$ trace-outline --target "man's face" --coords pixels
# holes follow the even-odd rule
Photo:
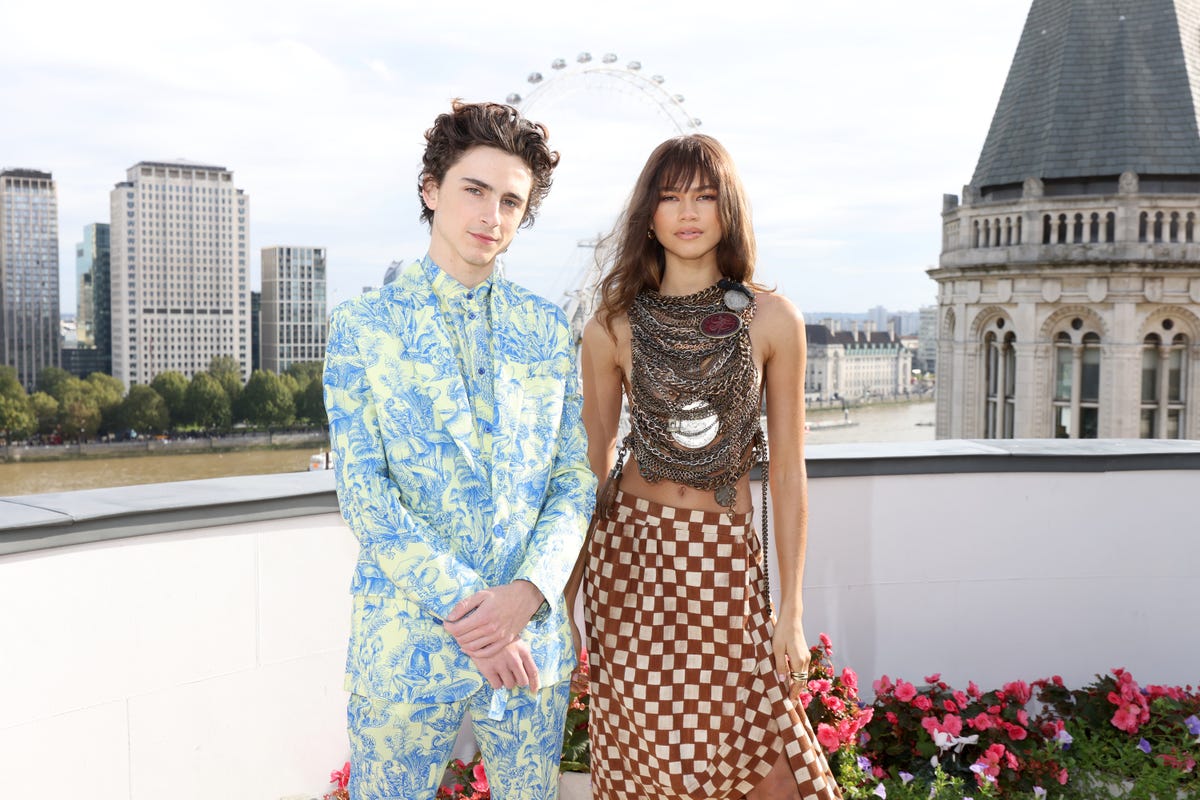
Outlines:
[[[478,146],[467,151],[447,172],[440,185],[428,181],[422,191],[426,205],[434,211],[431,229],[430,255],[435,263],[462,282],[483,280],[491,269],[497,256],[507,249],[524,217],[532,185],[532,172],[521,158],[492,147]]]

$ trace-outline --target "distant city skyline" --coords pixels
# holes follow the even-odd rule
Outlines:
[[[390,261],[421,257],[429,236],[418,220],[416,177],[424,131],[453,98],[504,100],[511,91],[531,95],[526,75],[540,71],[547,87],[527,111],[547,125],[564,158],[538,221],[520,234],[506,259],[509,276],[558,303],[584,267],[586,251],[576,245],[610,227],[650,149],[675,131],[654,105],[616,81],[571,77],[550,67],[556,57],[573,66],[579,52],[614,53],[620,68],[635,60],[670,93],[684,95],[687,111],[731,150],[750,194],[760,247],[759,276],[807,309],[917,308],[934,300],[934,285],[924,271],[937,264],[941,241],[941,198],[969,181],[1029,4],[1010,0],[928,0],[919,10],[882,0],[827,6],[749,2],[715,25],[717,6],[648,5],[622,0],[586,8],[583,24],[566,24],[561,3],[533,0],[516,10],[496,5],[466,10],[437,4],[295,3],[286,7],[218,0],[205,5],[206,35],[164,35],[162,10],[141,0],[118,0],[65,13],[58,4],[5,3],[5,28],[54,32],[53,37],[10,37],[0,53],[0,108],[11,109],[0,129],[0,165],[52,171],[59,186],[60,252],[68,255],[88,223],[109,222],[107,196],[129,167],[141,161],[181,158],[226,166],[256,205],[249,241],[251,286],[258,288],[261,248],[300,242],[327,249],[330,306],[379,282]],[[76,308],[70,257],[60,265],[63,309]]]

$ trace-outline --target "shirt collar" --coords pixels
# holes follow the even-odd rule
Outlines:
[[[435,264],[429,255],[425,255],[422,264],[431,283],[433,291],[440,301],[448,306],[452,304],[459,305],[466,302],[487,303],[493,283],[493,276],[489,275],[483,282],[472,288],[468,288]]]

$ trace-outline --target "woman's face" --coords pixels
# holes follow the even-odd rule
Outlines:
[[[713,256],[723,234],[719,211],[718,188],[704,175],[696,175],[688,187],[665,188],[660,191],[652,219],[652,231],[669,256],[688,261],[693,261]]]

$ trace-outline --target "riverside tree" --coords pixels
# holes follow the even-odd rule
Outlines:
[[[0,366],[0,434],[7,440],[28,437],[37,430],[37,420],[25,389],[18,380],[15,368],[8,366]]]
[[[145,433],[158,433],[167,430],[170,423],[170,416],[166,402],[150,385],[134,384],[118,408],[117,416],[123,429]]]

